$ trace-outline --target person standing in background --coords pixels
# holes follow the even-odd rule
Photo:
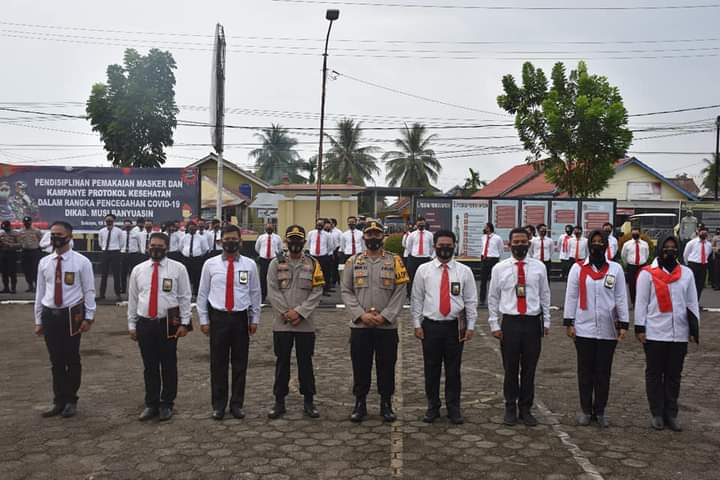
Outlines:
[[[603,223],[603,231],[608,238],[608,246],[606,254],[606,260],[610,261],[614,260],[618,253],[618,242],[613,233],[613,226],[610,222]]]
[[[268,268],[273,259],[282,253],[282,240],[280,236],[275,233],[273,224],[269,223],[265,227],[265,233],[259,235],[255,243],[255,251],[258,256],[257,262],[259,266],[260,280],[262,296],[262,302],[265,303],[267,295],[267,280]]]
[[[348,230],[342,234],[341,242],[343,258],[341,260],[343,264],[350,258],[355,255],[363,252],[365,247],[363,239],[363,234],[357,227],[357,221],[356,217],[352,216],[347,218]]]
[[[708,232],[704,224],[698,224],[698,236],[688,242],[685,246],[683,254],[684,262],[694,274],[698,303],[699,303],[706,281],[708,264],[710,263],[712,254],[712,244],[707,240]]]
[[[712,269],[711,272],[711,280],[712,288],[716,290],[720,289],[720,228],[716,228],[715,234],[712,238],[713,261],[711,264]]]
[[[342,260],[342,247],[343,233],[337,226],[337,219],[331,217],[330,221],[332,226],[330,234],[332,235],[334,245],[333,262],[333,283],[332,288],[334,289],[336,285],[340,283],[339,272],[339,265]]]
[[[426,221],[423,217],[417,217],[416,224],[417,229],[409,234],[406,243],[406,249],[409,254],[407,262],[407,269],[410,280],[407,287],[407,296],[410,296],[412,292],[412,284],[415,273],[420,265],[431,261],[434,250],[433,247],[432,233],[426,230],[427,226]]]
[[[98,238],[98,242],[102,251],[100,263],[101,280],[99,292],[98,300],[104,300],[107,287],[107,280],[110,273],[112,273],[113,281],[113,286],[116,296],[116,300],[120,302],[121,298],[120,294],[122,283],[121,278],[122,268],[120,260],[124,241],[123,230],[113,225],[117,217],[113,214],[108,214],[105,218],[105,222],[106,226],[99,231]]]
[[[403,263],[407,269],[408,267],[409,250],[407,246],[407,240],[409,236],[414,230],[414,224],[410,223],[406,225],[405,233],[404,231],[401,242],[401,245],[403,249],[403,257],[402,255]]]
[[[179,222],[175,221],[173,222],[168,222],[168,235],[170,240],[170,244],[168,252],[168,258],[173,260],[182,262],[183,258],[181,253],[182,243],[183,238],[185,234],[181,229],[180,231]]]
[[[504,243],[501,237],[494,233],[494,225],[489,222],[484,226],[481,248],[482,253],[481,258],[480,289],[479,298],[479,302],[482,306],[486,304],[488,286],[491,280],[493,267],[498,263],[504,249]]]
[[[582,226],[578,225],[574,227],[573,233],[574,234],[569,243],[570,253],[570,265],[586,259],[588,255],[588,240],[582,236]]]
[[[2,279],[4,288],[0,293],[16,293],[17,279],[17,271],[18,249],[20,245],[18,233],[11,228],[11,224],[9,220],[5,220],[0,225],[0,269],[2,273]]]
[[[630,295],[631,305],[634,305],[636,296],[636,285],[637,277],[641,269],[646,265],[649,255],[649,247],[647,243],[640,238],[641,232],[640,227],[633,227],[631,231],[631,239],[625,242],[623,245],[621,257],[626,266],[625,276]]]
[[[213,257],[222,253],[222,237],[221,222],[217,219],[213,219],[211,223],[211,229],[207,231],[206,238],[208,241],[209,250],[208,255]]]
[[[197,226],[193,221],[188,224],[188,231],[184,236],[181,245],[181,253],[183,257],[183,262],[188,272],[193,290],[193,295],[197,295],[201,273],[208,248],[204,235],[199,235]]]
[[[23,219],[23,229],[18,232],[20,246],[21,248],[21,260],[25,279],[28,286],[26,292],[34,292],[36,288],[37,271],[39,262],[42,254],[39,244],[42,237],[40,230],[32,226],[32,218],[26,215]]]
[[[133,256],[131,252],[131,247],[130,242],[132,237],[131,232],[133,228],[132,221],[126,218],[123,222],[123,238],[121,252],[121,286],[120,290],[121,294],[125,294],[127,291],[127,281],[133,267]]]
[[[323,289],[323,296],[330,296],[331,268],[332,264],[330,257],[333,250],[333,243],[331,235],[324,229],[325,222],[324,219],[317,219],[315,229],[308,232],[306,246],[310,255],[318,261],[323,271],[325,282]]]
[[[546,236],[547,234],[547,227],[544,223],[537,226],[538,236],[531,239],[529,256],[542,262],[546,268],[548,279],[550,279],[552,253],[554,250],[554,243],[552,239]]]
[[[559,258],[561,262],[562,272],[562,280],[566,280],[571,266],[571,254],[569,246],[572,236],[574,228],[573,225],[565,225],[564,233],[560,237],[557,244],[557,248],[559,253]]]

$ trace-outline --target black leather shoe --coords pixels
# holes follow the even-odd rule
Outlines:
[[[459,410],[457,411],[453,411],[448,413],[448,418],[451,423],[455,425],[460,425],[464,423],[464,418]]]
[[[577,425],[580,426],[589,426],[591,422],[591,415],[583,413],[577,416]]]
[[[383,418],[384,422],[394,422],[397,418],[392,408],[391,400],[388,399],[381,401],[380,409],[380,413]]]
[[[609,419],[606,415],[602,414],[598,414],[597,417],[598,426],[601,428],[609,428],[610,424]]]
[[[64,409],[64,405],[56,404],[54,404],[49,410],[42,412],[41,416],[44,418],[48,418],[56,416],[62,413]]]
[[[223,419],[225,415],[225,411],[221,409],[217,409],[213,411],[212,415],[212,419],[219,421]]]
[[[276,419],[281,417],[286,411],[285,403],[283,402],[276,401],[274,405],[267,415],[269,419]]]
[[[159,411],[159,421],[166,421],[171,419],[173,415],[173,411],[171,408],[167,407],[161,407]]]
[[[676,432],[680,432],[684,430],[683,429],[681,425],[677,419],[677,417],[668,417],[665,419],[665,423],[669,429]]]
[[[61,411],[61,416],[65,418],[69,418],[75,416],[77,412],[77,407],[76,403],[69,403],[67,404],[66,404],[62,412]]]
[[[230,409],[232,416],[237,419],[241,419],[245,418],[245,413],[241,406],[231,406]]]
[[[149,420],[155,417],[159,414],[159,412],[157,408],[152,408],[146,407],[141,414],[138,419],[142,422]]]
[[[531,410],[525,410],[520,412],[519,419],[527,426],[533,427],[538,425],[538,420],[534,417],[530,411]]]
[[[663,430],[665,426],[665,424],[663,418],[659,416],[653,416],[651,422],[651,427],[656,430]]]
[[[319,412],[313,402],[304,402],[304,406],[303,410],[304,414],[310,418],[319,418],[320,416]]]
[[[434,421],[440,417],[440,413],[438,409],[434,408],[428,408],[422,420],[423,422],[432,424]]]
[[[517,408],[514,406],[506,406],[504,415],[503,419],[503,423],[507,426],[513,426],[517,425],[518,421],[517,412]]]
[[[367,418],[367,412],[366,397],[357,397],[355,406],[353,410],[351,415],[350,420],[355,423],[359,423]]]

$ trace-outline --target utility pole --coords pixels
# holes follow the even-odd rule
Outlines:
[[[214,50],[212,85],[211,118],[212,126],[211,132],[213,145],[217,155],[217,177],[216,218],[222,221],[223,192],[224,188],[223,171],[224,129],[225,78],[226,44],[223,26],[218,23],[216,27]]]
[[[714,200],[717,201],[718,199],[718,194],[720,179],[720,141],[720,115],[716,119],[716,144],[714,164],[715,166],[715,179]]]

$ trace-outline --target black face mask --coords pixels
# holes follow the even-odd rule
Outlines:
[[[674,248],[668,249],[663,249],[663,253],[662,257],[659,261],[660,265],[666,269],[666,270],[671,271],[677,266],[677,262],[678,250]]]
[[[240,243],[239,241],[231,240],[227,240],[222,242],[223,250],[228,253],[233,254],[237,252],[238,252]]]
[[[150,256],[152,260],[159,261],[166,257],[166,249],[162,247],[150,247],[149,250]]]
[[[271,234],[275,231],[271,228],[267,228],[266,231],[266,233]]]
[[[350,224],[348,225],[350,230],[355,230],[356,226],[356,224]]]
[[[632,238],[635,240],[638,240],[640,237],[640,235],[638,234],[632,234]]]
[[[705,232],[701,233],[700,233],[699,237],[703,240],[705,240],[707,237],[707,233]]]
[[[113,227],[114,223],[112,222],[106,222],[106,226],[109,228]]]
[[[590,256],[593,257],[604,257],[605,250],[605,246],[602,244],[590,244],[589,248]]]
[[[423,230],[425,229],[425,225],[423,224],[421,224],[417,226],[417,229],[422,231]]]
[[[29,222],[25,222],[24,224],[25,228],[31,228],[32,224]]]
[[[317,225],[316,228],[318,230],[322,230],[323,228],[323,226],[321,225]]]
[[[547,232],[545,230],[541,230],[540,229],[539,234],[541,237],[545,237]]]
[[[443,260],[447,260],[451,258],[452,258],[454,252],[454,248],[450,246],[439,246],[441,247],[436,247],[435,250],[437,257]]]
[[[520,245],[515,245],[511,246],[511,251],[514,257],[519,260],[523,260],[526,256],[528,252],[529,246],[530,245],[524,244]]]
[[[573,231],[573,230],[569,228],[565,230],[565,231],[567,235],[571,235]]]
[[[51,242],[54,248],[61,248],[65,246],[69,241],[69,239],[70,238],[57,235],[51,235]]]
[[[376,251],[382,248],[383,243],[383,239],[373,238],[371,239],[365,239],[365,243],[368,250],[372,251]]]
[[[289,242],[288,245],[288,250],[292,253],[301,253],[303,250],[304,246],[304,242],[298,242],[294,241],[296,242]]]

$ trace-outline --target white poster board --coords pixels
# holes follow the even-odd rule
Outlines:
[[[509,242],[508,238],[510,233],[518,224],[518,220],[519,200],[492,200],[492,218],[495,229],[495,233],[502,238],[505,245],[505,249],[501,258],[507,258],[509,255]]]
[[[481,199],[454,199],[452,203],[452,227],[457,239],[457,246],[456,255],[460,258],[479,258],[482,253],[482,244],[483,230],[485,225],[488,221],[489,211],[489,201]]]
[[[551,223],[550,234],[552,239],[556,242],[555,247],[555,252],[553,253],[552,260],[559,260],[560,239],[564,231],[566,225],[576,225],[578,217],[578,208],[579,206],[577,201],[551,201]]]

